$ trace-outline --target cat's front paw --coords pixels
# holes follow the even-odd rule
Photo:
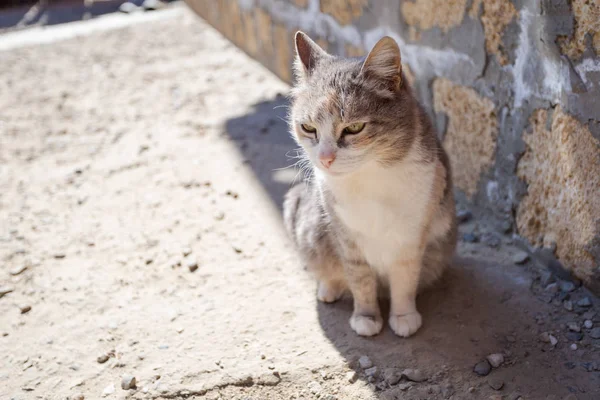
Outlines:
[[[419,312],[416,311],[414,312],[402,315],[390,315],[389,321],[389,325],[396,335],[403,337],[408,337],[415,333],[422,325],[422,318]]]
[[[350,319],[350,326],[358,335],[363,336],[373,336],[377,334],[381,331],[383,324],[381,316],[354,314]]]
[[[317,299],[322,302],[327,303],[331,303],[336,301],[341,298],[344,292],[344,287],[342,283],[336,282],[328,282],[320,281],[318,284],[317,295]]]

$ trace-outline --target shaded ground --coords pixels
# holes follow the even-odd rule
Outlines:
[[[426,324],[412,339],[398,339],[388,329],[371,340],[355,336],[347,324],[352,306],[348,299],[331,306],[316,304],[313,281],[306,275],[281,227],[280,199],[296,175],[286,154],[295,148],[286,133],[284,95],[288,88],[184,8],[176,7],[150,22],[37,46],[19,47],[0,54],[0,286],[13,288],[0,301],[0,398],[98,398],[171,399],[197,398],[218,399],[518,399],[596,399],[600,397],[599,342],[582,323],[587,319],[600,326],[592,307],[577,306],[577,301],[588,295],[582,288],[570,293],[545,289],[534,266],[514,266],[510,259],[515,250],[506,241],[496,250],[477,244],[461,244],[458,260],[440,287],[418,299]],[[491,353],[503,353],[506,362],[484,378],[472,373],[473,366]],[[419,368],[427,380],[418,384],[388,379],[394,369]],[[370,379],[356,361],[366,354],[377,368]],[[119,387],[124,373],[137,377],[137,390],[124,391]],[[539,339],[541,333],[549,332],[558,340],[556,347]],[[580,335],[565,328],[569,321],[581,327]],[[349,383],[348,374],[358,370],[358,381]],[[566,311],[563,301],[572,301],[573,311]]]

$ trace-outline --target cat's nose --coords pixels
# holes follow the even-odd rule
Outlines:
[[[332,164],[335,160],[336,156],[334,152],[320,152],[319,155],[319,159],[321,163],[324,167],[328,169]]]

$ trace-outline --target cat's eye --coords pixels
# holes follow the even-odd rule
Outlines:
[[[301,127],[305,132],[315,134],[317,130],[314,126],[307,124],[301,124]]]
[[[357,122],[349,125],[344,128],[343,133],[348,134],[355,134],[359,133],[364,129],[365,125],[366,124],[361,122]]]

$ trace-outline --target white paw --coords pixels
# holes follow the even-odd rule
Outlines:
[[[341,285],[331,284],[327,284],[323,282],[319,282],[318,286],[317,295],[317,299],[322,302],[327,303],[331,303],[337,301],[343,295],[344,289]]]
[[[381,331],[383,324],[381,317],[379,316],[353,314],[350,320],[350,326],[358,335],[363,336],[372,336],[377,334]]]
[[[415,333],[422,325],[422,318],[419,312],[415,311],[415,312],[403,315],[390,315],[389,324],[391,328],[395,334],[401,337],[408,337]]]

